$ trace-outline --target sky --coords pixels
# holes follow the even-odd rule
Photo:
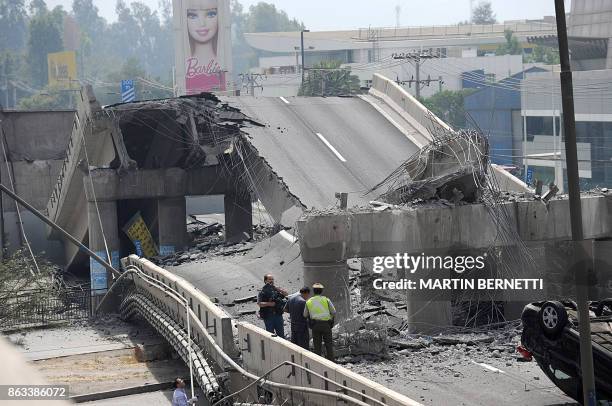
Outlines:
[[[284,10],[291,16],[303,21],[309,30],[325,30],[394,26],[396,21],[395,6],[401,5],[400,24],[406,26],[446,25],[469,19],[470,0],[322,0],[266,0],[266,2],[275,4],[277,8]],[[492,6],[498,21],[518,19],[536,19],[546,15],[554,15],[554,0],[491,0]],[[115,0],[93,0],[102,15],[108,21],[115,21]],[[61,6],[70,11],[72,0],[46,0],[48,7]],[[139,0],[154,9],[158,9],[158,0]],[[240,0],[245,9],[260,0]],[[569,11],[569,1],[566,0],[566,10]],[[475,5],[479,0],[474,0]]]

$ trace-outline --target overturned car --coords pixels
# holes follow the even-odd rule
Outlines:
[[[578,402],[582,402],[582,389],[577,307],[574,301],[546,301],[531,303],[525,307],[522,314],[523,333],[521,338],[522,346],[518,349],[524,357],[529,358],[533,357],[544,372],[561,390]],[[590,317],[596,387],[597,399],[612,401],[612,298],[597,302],[590,302]]]

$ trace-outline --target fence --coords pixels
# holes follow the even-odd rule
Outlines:
[[[90,291],[86,289],[80,290],[69,290],[58,292],[46,290],[32,290],[21,292],[0,305],[0,330],[5,330],[35,326],[46,325],[62,321],[84,319],[90,317]],[[8,297],[1,292],[0,297]]]

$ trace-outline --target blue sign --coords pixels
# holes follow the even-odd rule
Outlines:
[[[532,167],[528,167],[526,175],[526,183],[527,185],[531,185],[533,180],[533,172],[534,172]]]
[[[140,240],[135,240],[134,243],[136,250],[136,252],[137,256],[142,257],[144,256],[141,243]]]
[[[122,80],[121,83],[121,92],[122,102],[132,102],[136,100],[136,98],[134,80]]]

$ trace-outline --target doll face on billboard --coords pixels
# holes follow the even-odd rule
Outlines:
[[[212,40],[218,32],[218,15],[217,0],[202,0],[197,8],[191,7],[187,9],[187,22],[189,35],[192,40],[199,43],[206,43]]]

